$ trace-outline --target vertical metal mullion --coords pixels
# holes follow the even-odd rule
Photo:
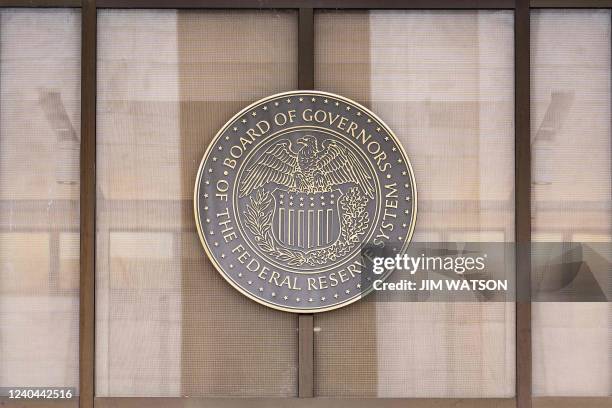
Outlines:
[[[314,10],[311,8],[299,8],[298,31],[298,85],[300,89],[305,89],[309,90],[314,89]]]
[[[79,408],[92,408],[94,404],[95,301],[95,224],[96,202],[96,175],[95,171],[96,155],[96,45],[97,37],[96,4],[95,0],[82,0],[81,76],[81,146],[80,169],[80,304],[79,317],[80,321],[79,354]]]
[[[516,244],[516,288],[517,292],[516,307],[516,392],[517,408],[532,408],[532,356],[531,333],[531,265],[530,251],[531,235],[531,148],[530,125],[530,15],[529,0],[517,0],[515,11],[515,222]]]
[[[310,398],[314,397],[314,317],[312,314],[300,314],[298,317],[298,397],[303,398]]]
[[[310,398],[314,396],[314,316],[311,314],[300,314],[298,317],[298,396],[301,398]],[[311,8],[300,8],[298,19],[298,85],[299,89],[314,89],[314,10]]]

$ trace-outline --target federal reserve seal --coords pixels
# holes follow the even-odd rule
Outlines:
[[[364,246],[390,247],[403,252],[409,243],[415,226],[417,205],[414,175],[405,151],[393,133],[376,115],[357,103],[341,96],[317,91],[293,91],[267,97],[247,107],[233,117],[217,134],[207,149],[200,165],[195,184],[194,201],[196,224],[204,249],[219,272],[231,285],[250,298],[269,307],[291,312],[308,313],[326,311],[352,303],[372,291],[371,279],[362,275]]]

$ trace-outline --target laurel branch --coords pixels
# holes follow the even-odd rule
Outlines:
[[[276,259],[285,262],[291,266],[300,266],[305,263],[314,266],[337,260],[345,255],[360,242],[360,236],[366,232],[369,225],[369,218],[366,208],[368,200],[358,187],[353,187],[338,200],[342,211],[340,237],[331,245],[324,248],[307,251],[291,250],[276,244],[272,232],[272,219],[274,212],[273,199],[270,193],[264,189],[260,189],[250,196],[250,204],[247,204],[245,214],[245,223],[253,235],[256,243],[261,250]]]
[[[292,266],[301,266],[305,261],[304,253],[300,251],[293,251],[283,247],[276,245],[272,233],[273,200],[269,192],[263,189],[257,191],[254,195],[250,197],[250,205],[247,205],[245,213],[245,223],[253,234],[256,242],[261,250],[278,260],[283,261]]]

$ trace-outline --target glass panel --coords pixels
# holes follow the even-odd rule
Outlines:
[[[0,16],[0,387],[50,386],[57,387],[78,387],[79,273],[79,161],[80,139],[80,13],[76,10],[25,10],[3,9]]]
[[[543,242],[574,242],[587,246],[593,242],[612,242],[611,182],[610,85],[610,10],[533,10],[531,17],[531,44],[532,192],[533,240]],[[610,303],[551,303],[533,303],[533,391],[536,396],[612,396],[612,307]],[[612,288],[609,265],[612,260],[609,252],[597,254],[607,259],[607,267],[593,269],[596,259],[583,257],[580,264],[589,266],[588,274],[603,288]],[[594,244],[600,249],[607,246]]]
[[[196,233],[192,198],[197,169],[208,142],[232,115],[258,98],[297,87],[297,16],[295,12],[271,11],[106,11],[98,14],[98,162],[96,322],[96,392],[98,396],[295,396],[297,392],[297,317],[263,307],[241,295],[220,277],[205,255]]]
[[[372,11],[368,12],[321,12],[316,15],[316,88],[342,94],[368,106],[387,123],[403,143],[414,168],[419,199],[419,211],[414,240],[424,242],[514,242],[514,75],[513,13],[505,11]],[[514,395],[515,369],[515,316],[514,303],[375,303],[365,301],[341,310],[316,316],[315,324],[319,329],[316,339],[316,396],[439,397],[509,397]]]

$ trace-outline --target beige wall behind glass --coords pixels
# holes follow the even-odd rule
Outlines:
[[[137,11],[100,11],[98,17],[97,183],[96,392],[98,396],[293,396],[297,395],[297,341],[295,316],[266,308],[240,295],[220,277],[207,258],[196,234],[192,200],[196,173],[204,151],[218,129],[238,110],[263,96],[297,88],[297,13],[278,11]]]
[[[76,10],[3,9],[0,13],[0,387],[33,386],[78,387],[79,295],[79,159],[80,137],[80,12]]]
[[[425,242],[456,241],[512,242],[514,238],[514,93],[513,12],[467,11],[372,11],[368,12],[320,12],[315,19],[316,88],[342,94],[368,106],[386,122],[401,140],[414,167],[419,197],[419,211],[414,240]],[[316,395],[327,396],[433,397],[513,397],[515,380],[514,303],[479,304],[475,303],[363,303],[315,317],[320,330],[316,337],[315,367]]]

